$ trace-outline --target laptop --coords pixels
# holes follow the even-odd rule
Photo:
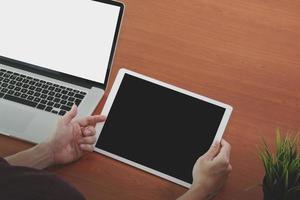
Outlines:
[[[0,37],[0,133],[35,143],[40,143],[50,136],[55,130],[57,122],[75,103],[78,107],[78,117],[88,116],[92,114],[102,97],[108,81],[122,18],[124,6],[118,2],[105,0],[28,0],[24,1],[12,0],[5,0],[0,2],[0,22],[1,26]]]

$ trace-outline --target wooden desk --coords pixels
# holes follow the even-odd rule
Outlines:
[[[249,190],[247,188],[260,183],[263,176],[263,169],[256,150],[262,136],[266,138],[268,142],[273,142],[275,128],[279,127],[285,131],[289,130],[296,131],[300,128],[300,1],[263,1],[221,0],[211,1],[207,0],[175,1],[166,0],[160,1],[130,0],[125,1],[126,7],[124,19],[109,85],[110,88],[120,66],[126,66],[130,69],[159,79],[175,85],[222,101],[232,105],[234,109],[233,115],[226,130],[225,137],[232,145],[232,158],[233,172],[226,186],[222,192],[216,199],[229,200],[245,200],[262,199],[262,193],[260,187]],[[152,200],[173,199],[185,192],[184,188],[93,152],[76,163],[49,169],[76,186],[88,199],[148,199]],[[29,147],[29,144],[0,136],[0,148],[1,156],[8,155]],[[95,112],[100,113],[101,104]]]

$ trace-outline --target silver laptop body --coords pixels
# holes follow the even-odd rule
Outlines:
[[[46,56],[44,60],[56,60],[59,66],[59,58],[52,55],[36,55],[40,53],[27,51],[21,55],[17,44],[7,45],[1,45],[15,35],[11,36],[7,34],[0,34],[0,68],[0,133],[6,135],[35,143],[40,143],[54,133],[57,122],[65,113],[69,111],[73,104],[78,105],[78,113],[77,118],[91,115],[97,106],[103,95],[107,84],[122,18],[124,6],[120,3],[112,1],[101,0],[97,1],[87,0],[77,0],[74,7],[72,2],[68,0],[48,0],[48,7],[53,6],[54,10],[49,11],[51,14],[58,7],[68,15],[68,9],[70,9],[70,15],[79,11],[75,27],[81,29],[88,28],[92,28],[91,30],[85,30],[86,34],[94,31],[93,26],[97,26],[92,18],[84,18],[89,12],[94,13],[101,13],[101,9],[108,10],[107,15],[105,20],[111,20],[112,24],[106,26],[104,21],[98,23],[103,24],[101,29],[106,30],[110,29],[113,34],[108,35],[108,30],[106,35],[112,42],[106,45],[107,49],[100,47],[99,51],[108,58],[105,63],[97,68],[90,69],[88,63],[86,66],[70,68],[69,73],[65,71],[60,71],[46,62],[42,64],[42,57]],[[20,1],[7,0],[7,6],[2,0],[0,4],[1,10],[4,6],[6,10],[10,9],[7,13],[12,13],[17,18],[9,19],[9,16],[0,16],[0,23],[7,22],[8,25],[19,26],[15,19],[23,18],[21,10],[19,15],[18,9],[12,8],[24,8],[24,5],[18,5]],[[28,0],[27,3],[31,1],[31,5],[26,4],[27,8],[26,13],[30,8],[34,12],[44,5],[37,3],[47,1],[32,0]],[[94,49],[90,49],[88,44],[85,49],[80,49],[82,55],[98,55],[93,51],[102,43],[98,42]],[[86,74],[97,74],[100,70],[104,71],[102,74],[102,80],[89,78]],[[54,30],[43,36],[45,40],[51,40],[54,33],[57,34],[57,30]],[[83,24],[85,27],[77,27],[78,18],[87,20]],[[74,39],[83,41],[85,45],[86,35],[83,34],[82,38],[78,37]],[[57,44],[57,52],[60,48],[70,48],[62,46],[65,44]],[[53,17],[53,23],[58,23],[59,18]],[[74,60],[72,62],[76,64],[78,57],[73,56]],[[65,57],[70,57],[69,52],[65,51]],[[87,28],[84,24],[95,23]],[[52,20],[52,16],[42,16]],[[74,75],[75,72],[80,73],[79,75]],[[18,34],[24,34],[25,30]],[[100,55],[98,59],[103,59]],[[98,57],[93,58],[97,61]],[[30,59],[34,61],[30,63]],[[41,51],[43,54],[43,47]]]

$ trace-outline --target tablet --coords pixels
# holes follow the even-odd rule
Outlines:
[[[98,137],[95,147],[95,151],[117,160],[138,168],[173,182],[186,187],[190,187],[192,183],[192,170],[196,160],[208,150],[214,140],[221,140],[223,133],[232,111],[232,107],[228,105],[201,95],[191,92],[140,74],[122,68],[118,73],[116,78],[101,114],[107,116],[106,122],[97,125],[97,131]]]

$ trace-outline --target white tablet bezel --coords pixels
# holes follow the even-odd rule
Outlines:
[[[231,106],[215,100],[209,98],[192,92],[186,90],[163,82],[149,77],[129,70],[123,68],[119,70],[116,78],[109,95],[107,99],[101,114],[102,115],[108,116],[110,110],[122,81],[125,74],[129,74],[142,79],[162,86],[198,99],[217,105],[221,107],[225,108],[225,111],[219,127],[214,140],[220,141],[233,109]],[[95,146],[95,151],[102,154],[117,160],[135,167],[155,175],[163,178],[180,185],[189,188],[191,184],[163,173],[129,160],[101,149]],[[97,142],[105,123],[101,123],[96,125],[97,135]]]

